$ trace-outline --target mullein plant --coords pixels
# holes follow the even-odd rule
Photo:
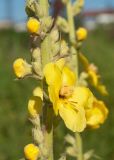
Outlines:
[[[87,30],[82,27],[75,30],[74,19],[81,11],[84,5],[84,0],[77,0],[72,3],[71,0],[62,0],[62,1],[66,8],[67,15],[67,19],[59,16],[54,20],[49,14],[49,4],[48,0],[27,0],[26,5],[26,12],[28,16],[27,25],[26,23],[27,29],[30,35],[31,45],[30,51],[31,53],[31,60],[30,64],[25,60],[23,58],[19,58],[14,61],[13,67],[15,74],[18,79],[23,79],[26,77],[30,77],[35,78],[38,82],[38,86],[34,89],[31,97],[28,102],[28,106],[29,120],[33,123],[32,133],[33,137],[33,141],[31,144],[27,144],[24,148],[24,159],[29,160],[35,160],[39,159],[44,160],[54,160],[53,143],[53,131],[61,121],[64,121],[65,126],[74,133],[74,136],[68,134],[65,138],[65,141],[71,145],[67,146],[62,156],[60,156],[60,160],[65,159],[69,155],[73,157],[78,160],[86,160],[91,159],[94,155],[93,151],[83,152],[82,140],[79,132],[84,132],[87,128],[94,129],[99,128],[101,124],[103,124],[106,119],[108,114],[108,110],[105,104],[102,100],[97,99],[89,88],[89,84],[94,87],[104,95],[108,94],[105,86],[101,82],[97,67],[93,63],[89,63],[88,59],[81,52],[81,47],[84,41],[87,37]],[[84,71],[79,74],[79,61],[83,65]],[[68,36],[67,41],[62,37],[60,36],[62,31]]]

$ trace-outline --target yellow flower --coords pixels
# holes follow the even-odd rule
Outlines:
[[[90,80],[94,87],[97,87],[99,82],[100,75],[98,75],[98,71],[97,67],[93,64],[89,64],[88,68],[87,69],[87,70]]]
[[[92,85],[95,87],[98,85],[98,80],[99,76],[97,76],[97,75],[94,71],[90,70],[88,70],[88,73],[89,79]]]
[[[87,30],[86,29],[81,27],[82,28],[79,28],[76,32],[76,34],[77,40],[81,41],[86,39],[87,35]]]
[[[36,96],[32,96],[29,100],[28,105],[28,109],[30,116],[34,118],[39,114],[41,113],[42,107],[42,102],[41,98]]]
[[[108,95],[108,93],[105,86],[101,83],[101,80],[100,82],[101,77],[98,73],[98,68],[93,64],[92,63],[90,64],[87,58],[81,53],[79,55],[80,59],[82,62],[84,66],[85,70],[88,75],[88,77],[92,86],[94,86],[100,93],[104,95]]]
[[[21,58],[19,58],[15,60],[13,64],[13,69],[15,74],[18,78],[22,78],[27,75],[30,74],[31,74],[32,70],[31,72],[31,67],[26,61]]]
[[[77,78],[75,74],[73,74],[75,73],[71,71],[70,68],[66,67],[64,67],[62,71],[62,84],[64,84],[64,86],[74,86],[76,82],[76,78]]]
[[[64,122],[67,127],[68,128],[74,132],[79,132],[83,131],[86,126],[85,109],[91,107],[93,96],[91,92],[88,88],[82,87],[76,87],[75,85],[76,81],[76,77],[74,73],[66,66],[65,66],[60,70],[57,64],[58,63],[50,63],[46,65],[44,69],[44,75],[46,79],[46,81],[48,85],[49,96],[51,103],[52,101],[54,111],[57,116],[59,114],[64,121]],[[51,70],[51,74],[50,76],[50,72]]]
[[[103,101],[100,101],[96,99],[94,99],[92,108],[86,110],[86,113],[87,125],[92,128],[99,128],[101,123],[102,125],[106,119],[108,114],[108,110]]]
[[[91,84],[95,87],[98,85],[100,76],[99,76],[97,72],[98,72],[98,71],[97,67],[93,64],[90,64],[87,58],[81,53],[78,55],[80,56],[80,60],[81,60],[84,66],[85,70],[88,74]]]
[[[60,68],[58,69],[62,70],[66,62],[65,63],[65,58],[63,58],[59,59],[56,63],[56,65]]]
[[[40,152],[38,147],[33,144],[29,144],[25,146],[24,149],[25,158],[28,160],[37,160],[37,159],[39,156]]]
[[[41,88],[40,87],[36,87],[33,91],[33,96],[35,96],[40,97],[43,102],[43,92]]]
[[[37,115],[41,113],[42,109],[43,96],[43,92],[41,88],[40,87],[36,87],[33,91],[33,96],[29,99],[28,106],[29,115],[33,118],[37,117]]]
[[[55,85],[57,84],[61,85],[61,71],[59,67],[58,68],[57,64],[52,63],[48,63],[45,67],[43,71],[46,79],[46,83],[47,81],[48,85],[53,85],[51,84]],[[51,75],[50,73],[51,71]],[[56,78],[56,82],[55,80]]]
[[[27,23],[27,30],[31,33],[39,33],[40,27],[40,22],[35,18],[31,17],[31,19],[30,17]]]
[[[97,89],[101,94],[106,96],[107,95],[109,94],[106,88],[106,86],[100,83],[97,87]]]

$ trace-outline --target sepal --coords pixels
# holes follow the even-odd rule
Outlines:
[[[60,30],[66,33],[70,32],[69,31],[69,26],[67,20],[66,20],[63,18],[59,16],[58,15],[57,22],[56,23]]]

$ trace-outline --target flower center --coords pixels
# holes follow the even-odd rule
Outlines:
[[[73,91],[73,87],[63,86],[60,91],[59,93],[59,97],[62,98],[66,98],[72,95]]]

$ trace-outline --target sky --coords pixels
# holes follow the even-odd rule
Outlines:
[[[114,8],[114,0],[85,0],[85,5],[84,9],[87,10],[93,10],[94,9],[99,10],[107,8]]]
[[[0,0],[0,20],[9,19],[9,20],[18,21],[18,22],[20,21],[24,21],[26,19],[25,8],[24,10],[25,6],[25,0]]]
[[[25,6],[25,0],[0,0],[0,20],[12,20],[14,22],[19,22],[24,21],[26,20],[26,16],[24,8]],[[114,0],[85,0],[85,5],[84,10],[88,11],[99,10],[104,9],[108,7],[109,8],[114,8]],[[51,0],[53,1],[55,0]]]

